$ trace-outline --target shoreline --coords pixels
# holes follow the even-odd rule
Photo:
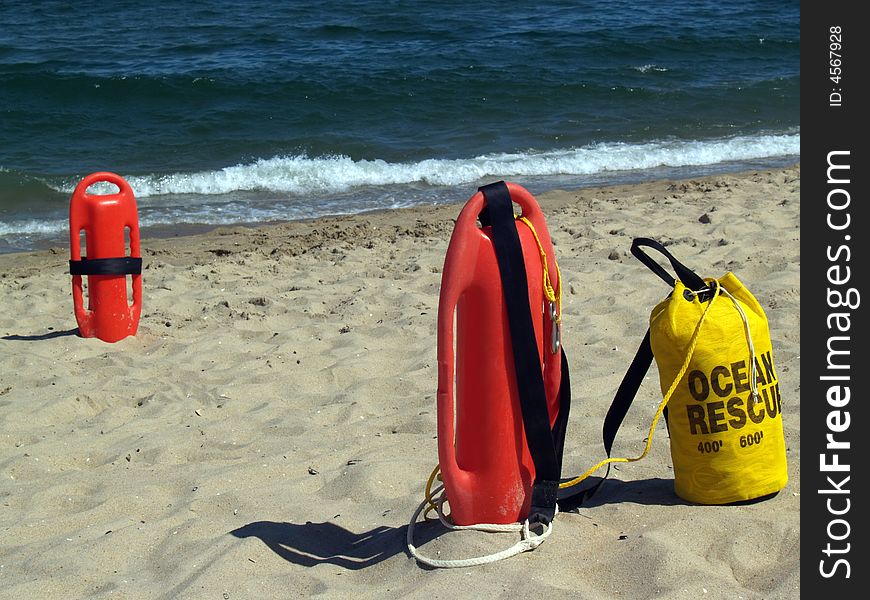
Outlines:
[[[725,175],[737,175],[754,172],[799,167],[799,157],[793,162],[785,161],[781,158],[775,159],[760,159],[756,161],[741,161],[733,165],[707,165],[703,168],[697,167],[669,167],[639,172],[633,176],[631,171],[609,173],[617,181],[607,182],[603,179],[608,173],[601,173],[590,177],[590,181],[583,184],[574,183],[561,187],[556,183],[547,184],[546,191],[536,192],[529,186],[535,195],[545,195],[552,192],[578,193],[583,191],[622,185],[641,185],[658,181],[678,181]],[[215,224],[192,222],[139,226],[143,238],[161,239],[203,234],[221,228],[244,227],[252,228],[265,227],[294,222],[305,222],[322,219],[338,218],[348,216],[374,214],[385,211],[402,210],[411,210],[433,206],[462,206],[468,199],[456,197],[451,200],[426,203],[400,208],[375,208],[346,213],[339,213],[295,219],[277,219],[265,222],[246,222]],[[0,256],[68,247],[68,230],[61,235],[46,238],[33,242],[33,249],[0,250]],[[473,185],[467,185],[469,197],[477,188]],[[753,162],[758,163],[757,167],[749,167]]]
[[[391,210],[251,227],[225,226],[194,236],[142,239],[144,300],[138,333],[113,344],[77,337],[65,248],[0,255],[0,424],[0,495],[4,502],[0,564],[8,593],[17,597],[227,598],[305,596],[430,598],[530,594],[558,597],[694,599],[698,597],[791,600],[800,589],[800,163],[790,167],[537,194],[551,234],[563,282],[563,345],[571,366],[572,403],[562,474],[578,474],[604,457],[600,429],[609,404],[647,328],[650,311],[668,292],[668,287],[629,253],[632,238],[656,238],[702,277],[735,273],[767,311],[781,390],[789,483],[771,499],[740,506],[699,506],[675,496],[667,430],[660,423],[646,459],[614,467],[607,482],[589,503],[557,517],[552,535],[536,550],[482,567],[433,571],[421,567],[408,555],[404,533],[437,458],[436,434],[436,322],[444,254],[462,203]],[[514,544],[513,536],[444,531],[438,523],[416,525],[417,548],[428,557],[455,558],[488,554]],[[662,394],[653,365],[617,437],[613,456],[638,456]]]

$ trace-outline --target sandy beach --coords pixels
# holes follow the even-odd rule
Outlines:
[[[239,600],[269,598],[513,598],[521,596],[592,599],[791,599],[799,597],[800,477],[800,167],[541,194],[538,198],[553,238],[564,285],[563,344],[570,362],[573,399],[562,474],[578,474],[604,457],[600,428],[611,399],[648,326],[649,312],[669,289],[628,252],[634,237],[656,238],[703,277],[735,273],[757,297],[767,313],[781,388],[789,473],[787,487],[768,501],[736,506],[693,506],[675,496],[667,433],[660,423],[648,458],[615,468],[597,495],[578,511],[559,514],[551,536],[538,549],[489,565],[456,569],[427,569],[410,557],[404,540],[408,521],[423,497],[425,481],[438,461],[436,433],[436,318],[442,266],[454,219],[474,189],[454,204],[262,226],[222,228],[200,235],[169,238],[142,236],[144,309],[137,335],[113,344],[78,336],[68,275],[69,248],[0,256],[0,597],[21,599],[92,598]],[[435,523],[416,526],[417,545],[428,557],[457,558],[497,552],[514,542],[514,535],[447,531]],[[661,394],[654,364],[616,440],[614,456],[639,455]]]

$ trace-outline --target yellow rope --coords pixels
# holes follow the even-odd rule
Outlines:
[[[553,287],[549,275],[547,256],[537,233],[532,223],[524,216],[515,217],[526,224],[532,232],[540,254],[542,263],[544,294],[550,302],[556,303],[557,308],[556,323],[561,323],[562,289],[560,271],[557,263],[554,257],[554,267],[556,271],[556,291]]]
[[[578,477],[560,484],[560,489],[570,487],[580,483],[604,465],[611,463],[623,463],[639,461],[647,455],[650,450],[654,431],[665,407],[688,369],[699,335],[701,327],[708,313],[719,294],[719,286],[715,285],[714,294],[702,315],[693,333],[687,352],[686,358],[681,368],[659,406],[653,419],[646,442],[645,448],[640,456],[633,458],[608,458],[598,463]]]
[[[424,519],[428,518],[428,513],[432,510],[437,510],[437,506],[434,499],[432,497],[432,486],[436,478],[440,479],[440,465],[436,465],[433,470],[428,479],[425,488],[425,496],[427,505],[424,515]]]

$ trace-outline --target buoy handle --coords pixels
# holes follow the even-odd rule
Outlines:
[[[544,230],[546,227],[542,212],[535,198],[523,187],[512,182],[506,182],[512,201],[521,207],[523,216],[530,220],[540,230]],[[457,220],[456,227],[461,228],[476,228],[478,217],[485,207],[485,198],[482,192],[478,191],[469,199]]]
[[[439,463],[441,470],[446,477],[458,485],[466,487],[470,476],[459,468],[455,453],[455,400],[454,396],[455,382],[455,346],[454,327],[457,306],[462,295],[472,284],[475,273],[471,270],[455,267],[463,263],[456,257],[470,255],[476,255],[481,238],[478,232],[470,230],[460,224],[470,220],[473,225],[478,213],[469,201],[460,214],[449,244],[442,272],[442,285],[440,290],[438,311],[437,349],[438,383],[437,396]]]
[[[101,194],[87,194],[88,188],[97,183],[106,182],[116,185],[119,189],[121,195],[128,196],[133,196],[133,190],[127,181],[118,174],[111,172],[104,171],[93,173],[83,178],[76,187],[74,195],[79,196],[101,196]]]

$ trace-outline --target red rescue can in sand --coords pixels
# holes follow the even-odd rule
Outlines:
[[[511,333],[491,227],[478,224],[478,218],[486,205],[484,194],[479,191],[469,200],[459,215],[446,253],[439,301],[437,339],[438,381],[437,401],[439,462],[452,520],[457,525],[522,522],[529,515],[532,489],[537,473],[525,434],[511,343]],[[515,221],[527,274],[529,306],[537,344],[538,364],[542,372],[551,426],[560,410],[561,354],[555,308],[544,296],[542,253],[555,271],[555,258],[549,232],[537,201],[524,187],[507,182],[511,200],[521,207],[525,221]]]
[[[141,259],[137,204],[131,187],[121,176],[110,172],[96,172],[84,178],[75,189],[70,202],[70,269],[75,316],[81,337],[96,337],[107,342],[115,342],[136,334],[142,307]],[[89,187],[102,182],[107,182],[117,187],[119,192],[112,194],[92,194],[88,192]],[[87,277],[87,306],[84,305],[83,277]],[[83,255],[82,238],[86,249]]]

